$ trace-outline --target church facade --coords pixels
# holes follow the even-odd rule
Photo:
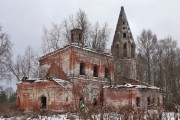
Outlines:
[[[79,29],[75,29],[71,30],[71,43],[60,49],[41,57],[39,61],[40,68],[39,75],[39,79],[29,79],[24,77],[17,85],[17,108],[23,110],[30,110],[34,111],[39,109],[43,109],[59,111],[63,112],[74,111],[90,106],[102,106],[113,107],[117,109],[125,107],[130,107],[134,109],[139,108],[147,109],[149,108],[160,107],[163,103],[163,99],[161,94],[159,88],[144,83],[140,83],[136,78],[136,55],[135,51],[136,47],[126,16],[123,6],[121,9],[115,33],[113,42],[111,48],[111,54],[105,53],[100,53],[90,48],[81,46],[82,38],[82,31]]]

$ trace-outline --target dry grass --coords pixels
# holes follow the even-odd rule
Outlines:
[[[22,111],[18,111],[16,108],[16,104],[14,103],[3,103],[5,104],[0,104],[0,116],[9,117],[13,117],[11,116],[17,115],[15,116],[23,115],[23,112]]]
[[[112,115],[111,114],[111,113],[115,115],[117,119],[118,116],[119,118],[122,117],[125,119],[131,119],[135,120],[140,119],[138,120],[143,120],[143,119],[146,114],[146,117],[150,120],[159,120],[161,119],[161,115],[162,111],[160,110],[156,112],[158,113],[154,116],[153,114],[153,116],[145,110],[141,109],[137,109],[135,110],[127,106],[126,108],[120,108],[116,109],[113,107],[108,106],[110,107],[95,106],[97,107],[88,106],[87,110],[76,112],[76,115],[80,117],[79,118],[83,119],[87,119],[94,120],[96,115],[100,115],[102,116],[101,119],[105,115],[107,119],[110,119]],[[4,118],[8,118],[16,116],[23,116],[33,118],[37,118],[40,116],[49,116],[61,114],[63,113],[59,113],[45,110],[40,110],[32,112],[25,112],[17,110],[16,105],[14,104],[7,103],[5,104],[0,104],[0,116],[3,116]],[[75,119],[70,113],[69,118],[70,120],[74,120]],[[110,115],[105,114],[107,113],[110,113]]]

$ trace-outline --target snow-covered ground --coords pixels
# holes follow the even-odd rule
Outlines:
[[[25,116],[22,116],[7,118],[0,117],[0,120],[78,120],[83,119],[77,114],[63,114],[61,115],[44,116],[36,116],[38,117],[23,115]],[[162,120],[180,120],[180,113],[168,112],[163,112],[162,115]],[[103,119],[106,120],[123,120],[122,117],[124,117],[120,115],[115,113],[107,113],[103,115]],[[95,114],[97,115],[91,115],[91,118],[95,120],[100,120],[100,114]],[[131,117],[132,119],[134,118],[132,117]],[[146,119],[145,117],[144,119]]]
[[[163,112],[162,115],[162,120],[180,120],[180,113],[170,112]]]
[[[61,114],[63,115],[59,115],[45,116],[39,116],[35,117],[31,116],[25,116],[27,115],[23,116],[19,116],[15,117],[7,118],[0,117],[0,120],[80,120],[80,119],[82,120],[83,118],[76,114]],[[109,114],[104,114],[103,117],[104,120],[110,120],[108,119],[113,120],[121,120],[121,116],[117,114],[113,113],[107,113]],[[96,114],[98,115],[91,115],[91,117],[93,120],[100,120],[100,114]],[[90,120],[90,118],[88,119],[89,120]]]
[[[19,116],[8,118],[6,118],[0,117],[1,120],[69,120],[68,116],[66,114],[64,115],[60,115],[46,116],[40,116],[36,117],[26,116]],[[79,120],[77,119],[75,118],[75,120]]]

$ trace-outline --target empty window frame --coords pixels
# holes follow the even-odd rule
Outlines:
[[[109,78],[110,77],[110,73],[108,68],[105,68],[105,78]]]
[[[79,41],[81,41],[81,34],[79,34]]]
[[[154,105],[155,103],[156,102],[154,96],[152,102]]]
[[[131,45],[131,57],[134,58],[135,56],[135,46],[133,45]]]
[[[123,27],[123,29],[126,29],[126,27]]]
[[[127,57],[127,44],[125,43],[123,47],[124,49],[123,53],[124,51],[124,57]]]
[[[93,72],[93,77],[98,77],[98,66],[96,65],[94,65]]]
[[[75,35],[71,34],[71,41],[74,42],[74,36]]]
[[[85,64],[84,63],[80,63],[80,75],[85,75]]]
[[[97,106],[97,99],[95,97],[93,100],[93,105],[94,107]]]
[[[123,38],[126,38],[126,33],[123,33]]]
[[[66,97],[66,102],[68,102],[68,97]]]
[[[157,100],[157,104],[159,107],[160,103],[160,98],[158,96]]]
[[[150,107],[151,102],[150,97],[147,97],[147,106]]]
[[[115,48],[115,53],[116,57],[119,57],[119,44],[116,44],[115,46],[116,50]]]
[[[140,107],[140,97],[137,97],[136,100],[136,106],[139,107]]]

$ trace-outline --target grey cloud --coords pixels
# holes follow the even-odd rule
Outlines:
[[[139,35],[143,28],[151,29],[154,32],[161,38],[171,35],[175,39],[180,43],[180,36],[179,32],[180,26],[180,14],[178,14],[180,1],[176,0],[171,1],[167,0],[127,0],[123,1],[117,0],[63,0],[65,1],[59,0],[0,0],[1,7],[0,16],[0,22],[5,30],[11,37],[11,39],[14,44],[14,50],[15,54],[22,54],[26,46],[30,45],[36,49],[36,50],[40,51],[41,43],[42,30],[43,26],[49,26],[53,22],[61,22],[71,14],[76,13],[80,7],[82,9],[87,13],[89,19],[94,23],[98,21],[101,23],[107,22],[112,29],[111,42],[112,40],[120,9],[122,5],[124,6],[129,22],[131,28],[135,39],[137,38],[137,35]]]

